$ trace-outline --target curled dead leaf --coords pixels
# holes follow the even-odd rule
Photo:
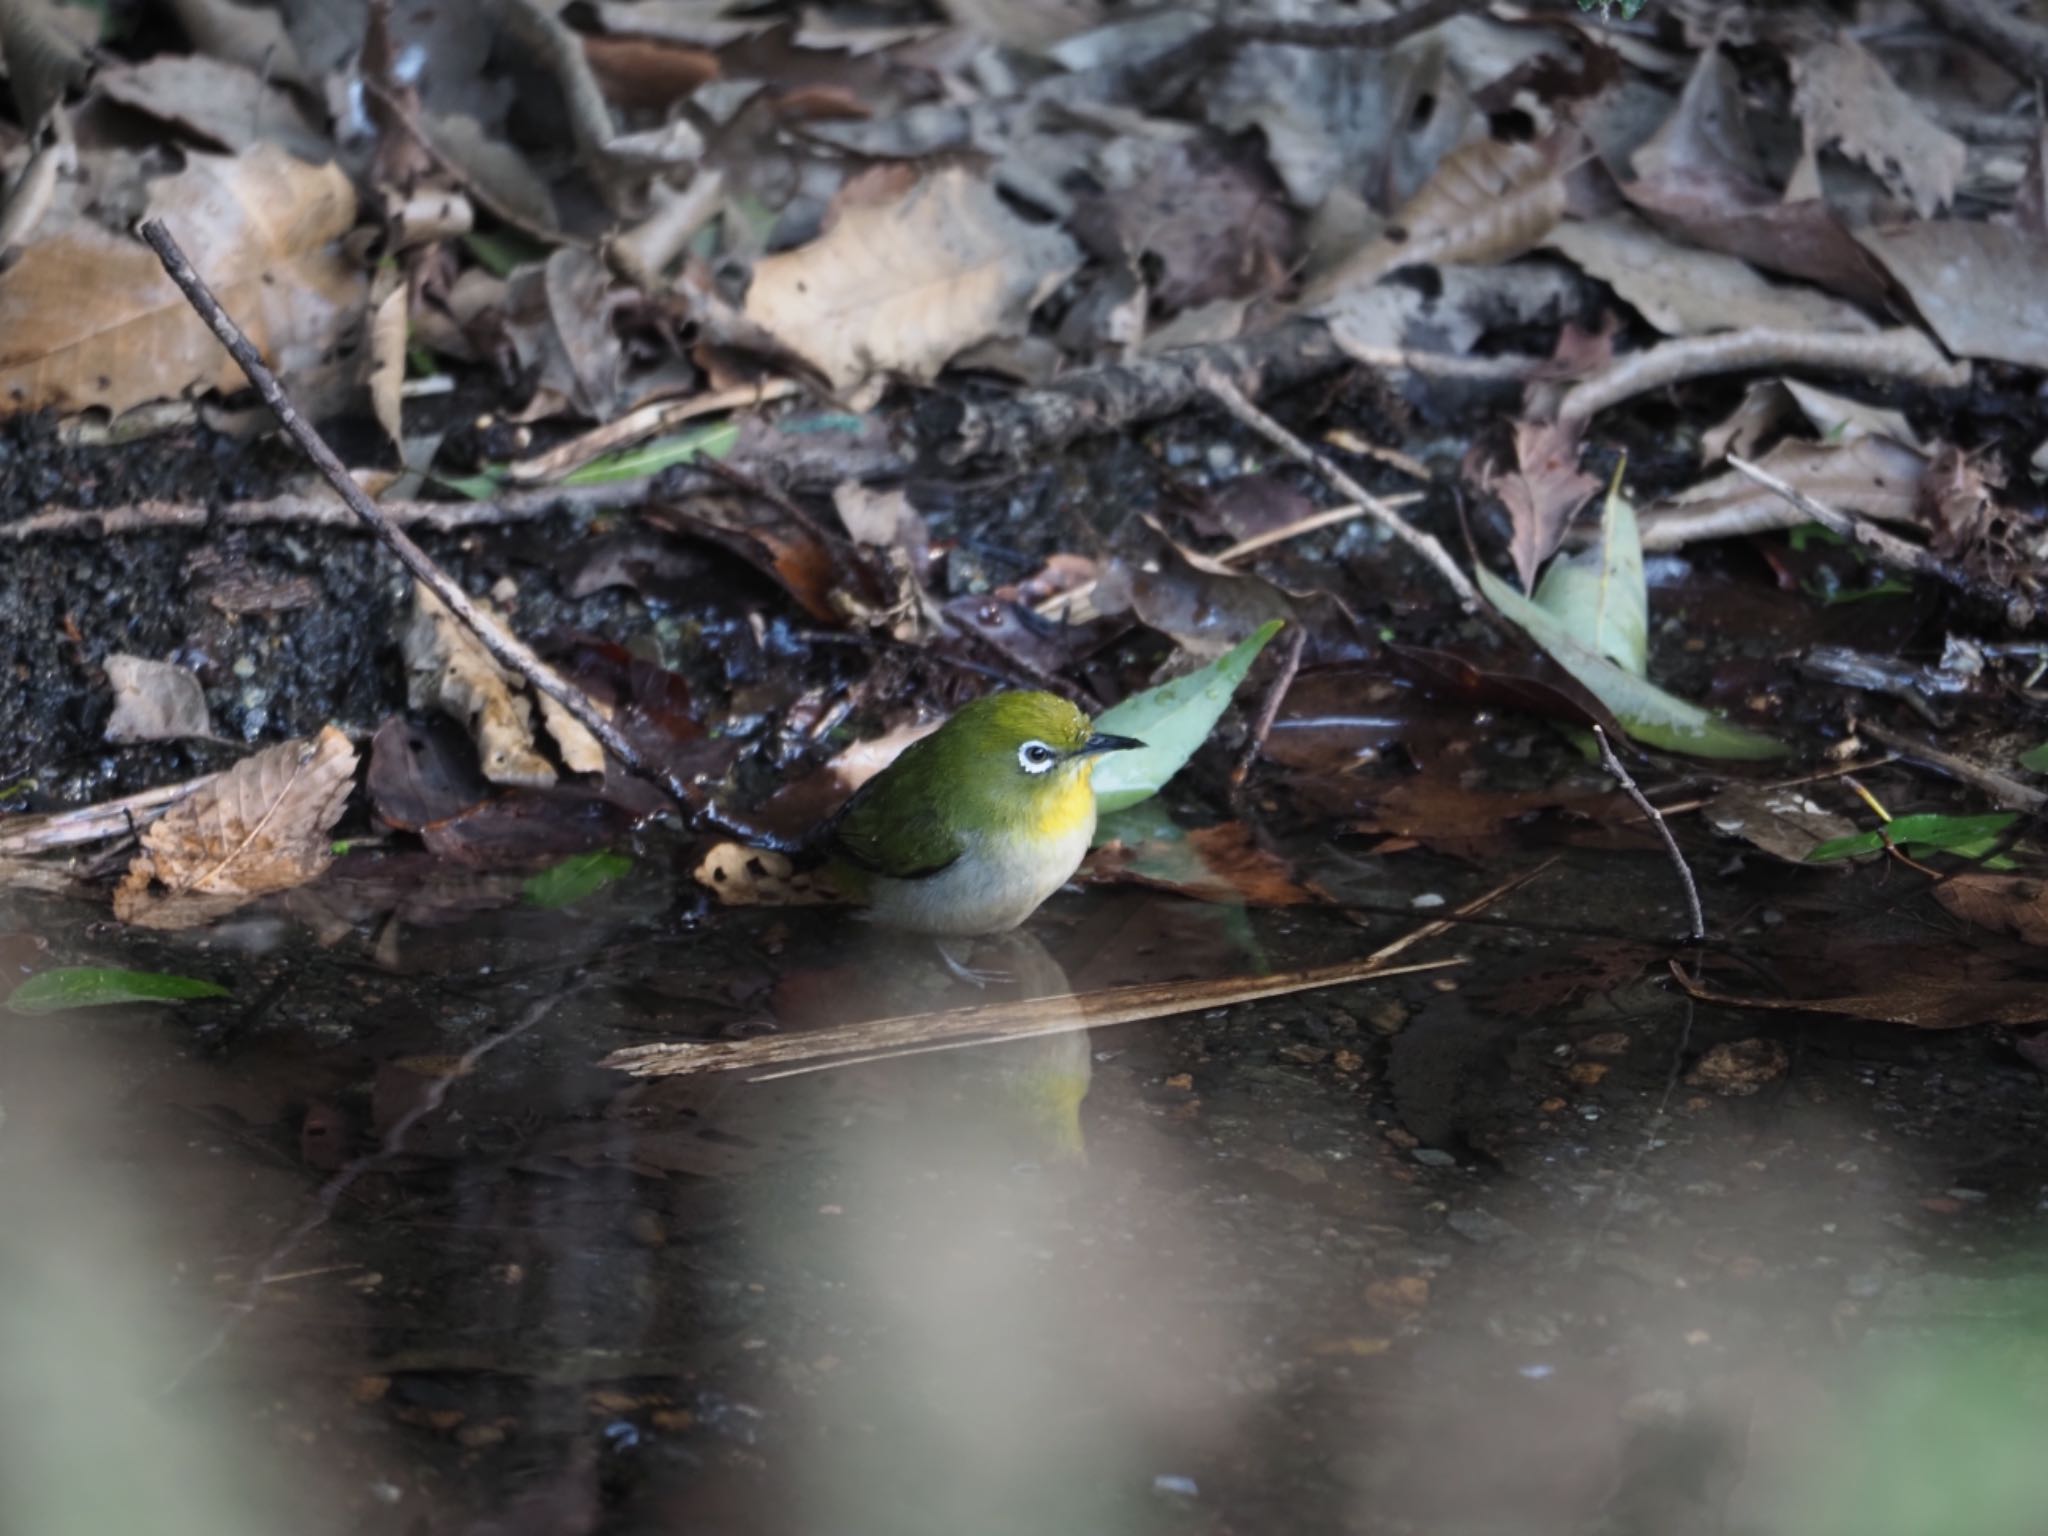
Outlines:
[[[495,783],[545,788],[556,782],[555,768],[535,749],[530,697],[522,691],[523,680],[501,668],[465,626],[423,586],[416,585],[414,612],[400,643],[407,667],[409,707],[438,709],[462,723],[476,741],[484,777]],[[573,772],[594,773],[604,770],[603,752],[593,737],[555,702],[543,694],[540,713],[566,764]]]
[[[212,735],[210,715],[198,676],[185,666],[117,653],[106,658],[105,667],[115,695],[114,709],[105,728],[105,740],[116,743],[169,740]]]
[[[830,904],[844,899],[828,883],[808,872],[800,872],[785,854],[726,841],[712,847],[693,873],[698,882],[711,890],[722,904],[734,906],[792,906]]]
[[[1578,142],[1574,135],[1561,134],[1533,143],[1509,143],[1488,139],[1469,144],[1446,156],[1433,176],[1396,214],[1393,228],[1321,278],[1306,296],[1313,304],[1346,290],[1370,286],[1398,267],[1432,263],[1486,264],[1508,260],[1540,243],[1564,215],[1567,199],[1564,169]]]
[[[198,926],[231,912],[258,896],[302,886],[322,873],[333,859],[328,833],[344,809],[357,765],[357,752],[341,732],[329,725],[315,739],[281,743],[200,784],[149,827],[112,904],[116,918],[144,926],[171,929]]]

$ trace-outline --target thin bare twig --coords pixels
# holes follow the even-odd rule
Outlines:
[[[1298,462],[1310,468],[1341,495],[1365,508],[1365,513],[1437,571],[1467,610],[1477,609],[1480,597],[1474,585],[1435,538],[1411,526],[1382,501],[1255,405],[1221,371],[1205,364],[1196,370],[1198,382],[1224,409]]]
[[[1732,372],[1783,368],[1806,369],[1894,378],[1931,387],[1961,387],[1970,381],[1969,364],[1950,362],[1922,331],[1902,328],[1872,333],[1808,332],[1753,328],[1697,337],[1678,338],[1621,358],[1571,389],[1559,404],[1560,419],[1580,421],[1644,393],[1695,378]]]
[[[150,822],[187,795],[218,776],[211,773],[178,783],[162,786],[108,802],[32,817],[14,818],[0,824],[0,856],[21,856],[123,836]]]
[[[521,485],[549,482],[604,454],[638,444],[696,417],[770,403],[795,393],[799,387],[791,381],[777,378],[680,400],[643,406],[543,453],[508,465],[506,478]]]
[[[1641,790],[1615,753],[1604,729],[1596,723],[1591,729],[1599,747],[1604,767],[1655,828],[1679,876],[1686,900],[1690,923],[1687,939],[1702,941],[1706,936],[1703,911],[1696,883],[1682,852],[1664,817]]]
[[[1934,770],[1981,791],[2001,808],[2034,813],[2048,805],[2048,795],[1988,768],[1942,750],[1922,740],[1869,719],[1857,719],[1855,730],[1891,748],[1906,760]]]
[[[2021,70],[2040,80],[2048,80],[2048,29],[1988,0],[1923,0],[1923,5],[1942,26],[1978,45],[2000,65]]]
[[[1306,630],[1298,623],[1291,626],[1280,668],[1262,701],[1260,709],[1252,724],[1244,747],[1230,775],[1230,783],[1233,793],[1243,788],[1263,751],[1280,707],[1298,674],[1306,642]]]
[[[2018,630],[2027,627],[2035,617],[2032,602],[2023,595],[1975,576],[1930,552],[1871,523],[1821,502],[1768,471],[1734,454],[1728,455],[1728,463],[1740,473],[1789,502],[1809,518],[1841,536],[1868,547],[1886,561],[1914,573],[1932,576],[2001,615],[2009,626]]]
[[[40,537],[108,537],[220,526],[290,525],[365,530],[357,514],[336,498],[317,495],[285,495],[266,499],[220,504],[150,500],[104,509],[52,508],[0,526],[0,541],[20,541]],[[655,477],[642,477],[612,484],[505,492],[486,501],[398,501],[378,504],[393,526],[447,532],[535,521],[562,511],[605,511],[645,503]]]
[[[562,705],[618,762],[669,792],[682,805],[693,808],[704,798],[682,779],[643,754],[589,698],[474,602],[363,492],[328,445],[299,412],[245,334],[221,306],[160,220],[146,219],[137,231],[156,253],[164,269],[255,386],[290,437],[313,462],[351,511],[374,531],[400,562],[476,635],[495,660]]]

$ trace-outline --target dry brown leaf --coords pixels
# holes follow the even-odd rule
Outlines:
[[[244,383],[240,370],[164,274],[152,251],[124,230],[110,229],[92,217],[93,183],[67,183],[17,263],[0,276],[0,409],[77,411],[98,406],[116,414],[147,401],[210,389],[233,390]],[[149,212],[164,221],[221,301],[288,382],[293,372],[321,360],[362,300],[363,279],[332,243],[355,222],[356,196],[338,166],[311,166],[269,143],[234,157],[191,154],[183,173],[149,184]],[[112,175],[111,157],[94,157],[98,170]]]
[[[333,145],[310,125],[291,95],[271,83],[274,75],[208,56],[164,53],[140,63],[104,67],[94,79],[95,92],[169,124],[210,146],[233,154],[267,141],[287,149],[301,158],[317,162],[332,157]]]
[[[1855,823],[1820,806],[1799,787],[1737,784],[1723,788],[1703,810],[1704,818],[1723,835],[1739,838],[1779,859],[1802,865],[1813,849],[1824,842],[1856,833]]]
[[[1858,239],[1904,289],[1943,345],[1958,356],[1993,359],[2036,369],[2048,368],[2048,244],[2013,228],[1978,221],[1936,220],[1899,227],[1858,231]]]
[[[1645,220],[1626,212],[1597,219],[1561,223],[1542,242],[1606,284],[1666,335],[1697,335],[1725,329],[1769,326],[1840,331],[1872,330],[1875,326],[1859,308],[1808,286],[1772,283],[1736,257],[1667,238]]]
[[[1955,915],[1981,927],[2010,932],[2028,944],[2048,947],[2048,883],[2024,876],[1964,873],[1936,885],[1933,893],[1942,906]]]
[[[415,584],[413,614],[400,644],[407,668],[409,706],[438,709],[460,722],[476,742],[482,773],[493,783],[544,788],[556,783],[555,768],[535,749],[530,698],[523,692],[524,680],[500,667],[470,631],[425,587]],[[575,772],[602,772],[603,752],[585,728],[543,695],[542,716],[566,763]],[[488,603],[476,599],[478,606],[490,612]]]
[[[1928,464],[1918,453],[1884,437],[1862,437],[1840,447],[1799,441],[1781,442],[1760,464],[1770,472],[1827,505],[1893,524],[1917,522],[1921,483]],[[1640,521],[1645,550],[1680,548],[1710,527],[1716,537],[1785,526],[1783,499],[1733,471],[1708,479],[1658,503]]]
[[[333,860],[328,832],[341,815],[353,782],[358,754],[345,736],[330,725],[311,741],[291,741],[266,749],[196,787],[143,833],[142,846],[114,895],[113,910],[120,920],[158,928],[185,928],[211,921],[259,896],[303,885],[321,874]]]
[[[1600,490],[1601,481],[1579,469],[1578,454],[1582,423],[1516,421],[1513,433],[1514,463],[1490,463],[1479,471],[1479,484],[1502,502],[1511,516],[1511,553],[1525,593],[1532,591],[1541,565],[1557,550],[1574,515]]]
[[[132,655],[117,654],[108,656],[104,665],[115,695],[115,705],[104,731],[106,740],[115,744],[211,736],[210,714],[198,676],[188,668]]]
[[[1791,61],[1798,112],[1805,125],[1809,148],[1838,147],[1843,154],[1866,165],[1894,191],[1907,198],[1923,219],[1953,201],[1957,181],[1964,171],[1967,152],[1963,141],[1934,123],[1884,69],[1879,61],[1849,36],[1840,34],[1812,43],[1793,54]]]
[[[838,391],[849,392],[881,375],[928,382],[960,351],[980,341],[1022,332],[1032,309],[1079,264],[1079,251],[1065,233],[1028,223],[1008,208],[987,181],[955,165],[900,190],[886,171],[858,178],[842,191],[837,217],[817,240],[758,262],[743,313],[813,365]]]
[[[1657,223],[1711,249],[1739,257],[1764,270],[1808,279],[1835,293],[1877,307],[1887,298],[1882,272],[1829,206],[1815,196],[1791,197],[1761,181],[1758,158],[1746,135],[1741,74],[1718,46],[1704,48],[1676,109],[1656,134],[1632,153],[1634,179],[1621,182],[1623,194]]]
[[[1573,136],[1563,135],[1532,143],[1505,143],[1488,139],[1464,146],[1445,158],[1429,181],[1399,210],[1389,231],[1317,281],[1307,297],[1313,304],[1353,288],[1369,287],[1395,268],[1428,263],[1483,264],[1505,261],[1530,249],[1545,238],[1564,215],[1567,197],[1563,168],[1577,142]]]
[[[394,270],[388,278],[380,276],[378,287],[389,289],[380,296],[373,295],[371,306],[369,361],[369,388],[374,415],[395,449],[403,456],[402,399],[408,337],[408,287]]]
[[[1701,985],[1673,961],[1669,969],[1683,990],[1698,1000],[1746,1009],[1816,1012],[1927,1029],[1953,1029],[1985,1024],[2020,1025],[2048,1021],[2048,987],[2023,977],[1959,977],[1938,967],[1905,969],[1884,978],[1879,991],[1822,998],[1753,997],[1732,995]]]
[[[1175,892],[1199,900],[1230,905],[1277,907],[1315,903],[1321,896],[1298,879],[1286,861],[1257,843],[1250,829],[1240,822],[1228,822],[1190,830],[1182,837],[1134,844],[1110,843],[1092,850],[1078,877],[1084,884],[1126,883]]]

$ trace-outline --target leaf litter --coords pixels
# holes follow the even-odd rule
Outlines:
[[[1257,997],[1277,906],[1307,933],[1437,889],[1444,867],[1509,869],[1558,844],[1616,871],[1652,846],[1640,812],[1579,755],[1590,723],[1638,748],[1627,759],[1698,873],[1720,938],[1788,983],[1688,983],[1758,1037],[1700,1052],[1688,1088],[1800,1075],[1770,1010],[1831,1013],[1866,1030],[2037,1024],[2040,844],[2027,819],[1997,819],[2039,738],[2040,641],[1967,588],[2038,589],[2039,158],[1996,64],[1930,4],[1902,48],[1896,7],[1640,8],[1632,26],[1442,6],[1391,44],[1279,44],[1256,29],[1325,19],[1256,5],[1212,36],[1196,14],[957,5],[917,13],[708,5],[179,8],[177,23],[7,61],[16,115],[0,131],[11,261],[0,275],[0,403],[22,417],[0,472],[8,547],[0,578],[33,718],[0,776],[7,877],[84,889],[137,925],[199,924],[261,900],[379,969],[420,964],[412,928],[529,920],[581,937],[641,899],[763,953],[762,969],[838,994],[803,962],[816,887],[784,851],[906,739],[990,687],[1054,687],[1155,749],[1104,763],[1104,805],[1138,803],[1044,925],[1076,945],[1110,931],[1202,971],[1130,1012],[1097,990],[935,1024],[945,1008],[890,1007],[925,1044]],[[158,212],[365,482],[432,527],[431,551],[605,711],[670,788],[633,782],[558,707],[367,563],[325,499],[277,472],[241,383],[129,230]],[[1631,926],[1487,991],[1534,1030],[1640,987],[1662,928],[1587,877],[1541,923]],[[58,529],[86,555],[159,531],[209,548],[263,528],[257,568],[297,582],[291,603],[241,605],[210,576],[147,555],[111,590],[41,562]],[[735,1034],[673,1051],[694,1066],[873,1050],[896,1028],[811,1035],[793,1013],[752,1044],[738,960],[654,1027]],[[1330,477],[1214,410],[1213,369],[1341,472],[1443,543],[1496,607],[1472,613]],[[204,468],[172,486],[48,446],[146,435]],[[1893,955],[1827,945],[1820,933],[1866,905],[1905,915],[1942,945]],[[1816,533],[1801,505],[1724,463],[1732,454],[1860,526],[1878,521],[1934,564]],[[380,1081],[371,1120],[388,1132],[443,1074],[417,1049]],[[272,675],[324,623],[333,681],[296,695]],[[1057,1077],[1060,1153],[1080,1139],[1073,1062],[1015,1072],[1020,1093]],[[661,1171],[622,1131],[580,1165]],[[1347,1095],[1373,1076],[1317,1044]],[[360,795],[352,746],[326,720],[374,740]],[[1631,493],[1583,512],[1624,459]],[[148,806],[132,790],[223,771]],[[692,1142],[674,1167],[733,1167]],[[1600,1073],[1560,1074],[1592,1109]]]

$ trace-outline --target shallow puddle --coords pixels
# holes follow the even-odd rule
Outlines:
[[[660,890],[629,881],[567,913],[512,912],[368,928],[326,949],[280,917],[172,941],[111,930],[80,909],[13,907],[1,928],[48,939],[46,958],[191,972],[229,982],[234,1001],[8,1019],[0,1036],[0,1350],[0,1529],[25,1532],[829,1533],[2014,1531],[2038,1529],[2044,1293],[2027,1267],[2048,1191],[2040,1078],[1981,1029],[1938,1034],[1690,1006],[1662,980],[1671,891],[1658,861],[1578,854],[1427,954],[1467,966],[1197,1015],[755,1082],[735,1073],[636,1081],[595,1065],[620,1046],[691,1036],[737,1039],[769,1009],[811,1022],[902,1012],[937,994],[930,960],[817,913],[727,913],[686,932]],[[1126,891],[1062,897],[1034,925],[1031,985],[1075,985],[1342,959],[1412,925],[1382,917],[1368,930],[1321,909],[1258,915]],[[1474,873],[1417,857],[1380,866],[1374,902],[1473,895]],[[1766,950],[1781,914],[1740,880],[1722,886],[1721,929]],[[1853,879],[1784,893],[1886,934],[1874,888]]]

